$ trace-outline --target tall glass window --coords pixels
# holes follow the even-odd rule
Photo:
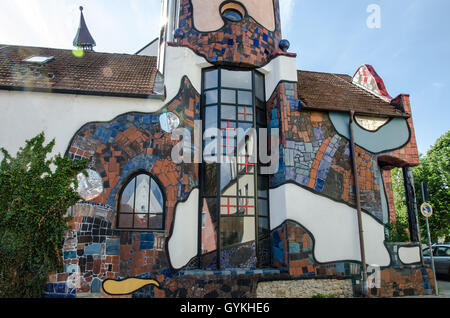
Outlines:
[[[202,189],[203,202],[202,213],[208,213],[211,217],[210,228],[208,237],[211,237],[211,232],[215,232],[216,239],[215,246],[211,246],[202,252],[212,251],[216,247],[219,256],[222,250],[249,243],[254,242],[256,247],[255,255],[259,255],[258,266],[263,267],[268,261],[261,252],[265,248],[270,250],[270,246],[265,245],[269,237],[268,177],[258,174],[258,163],[251,159],[252,155],[257,157],[256,139],[251,133],[251,128],[267,128],[265,101],[264,76],[254,70],[231,70],[222,68],[206,69],[203,74],[203,111],[204,129],[213,128],[220,130],[222,154],[227,155],[228,161],[220,163],[203,163],[202,174]],[[210,238],[207,243],[202,236],[203,247],[212,242]],[[220,257],[216,257],[220,268]]]

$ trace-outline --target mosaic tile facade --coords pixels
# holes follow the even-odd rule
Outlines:
[[[98,172],[103,179],[104,193],[90,202],[80,203],[69,211],[74,217],[71,224],[73,229],[67,236],[64,248],[64,272],[51,274],[43,297],[74,297],[85,294],[108,296],[101,287],[105,279],[139,278],[156,280],[161,287],[146,286],[129,295],[115,297],[157,298],[166,297],[255,297],[258,282],[284,279],[339,278],[351,279],[353,283],[353,294],[358,297],[361,293],[359,263],[346,261],[321,264],[314,259],[314,238],[300,225],[292,221],[287,221],[271,233],[270,240],[258,244],[258,253],[270,258],[272,269],[257,269],[254,242],[221,251],[221,265],[234,270],[217,270],[217,252],[213,250],[201,256],[200,262],[196,257],[180,271],[174,271],[169,263],[165,244],[173,221],[174,208],[178,202],[185,200],[193,189],[198,186],[198,172],[195,165],[174,165],[169,158],[174,142],[159,128],[159,114],[144,114],[133,113],[123,115],[108,123],[94,123],[84,126],[73,139],[67,153],[73,160],[90,158],[89,168]],[[295,99],[297,86],[292,83],[281,83],[268,103],[267,113],[271,128],[280,128],[281,150],[280,168],[273,177],[272,187],[290,181],[311,189],[322,195],[350,204],[354,204],[354,188],[348,139],[337,133],[325,112],[304,111],[300,102]],[[166,223],[164,232],[133,232],[116,230],[116,208],[120,187],[131,173],[146,168],[160,181],[166,200]],[[392,266],[381,270],[382,288],[370,290],[373,297],[380,297],[426,293],[432,284],[426,270],[416,266],[405,266],[395,262],[396,254],[391,251]],[[357,146],[358,168],[363,208],[379,219],[382,217],[380,180],[384,180],[385,190],[389,188],[389,181],[377,165],[378,157]],[[173,112],[180,120],[180,126],[192,128],[194,120],[199,118],[199,96],[185,77],[179,94],[163,111]]]
[[[281,83],[277,88],[276,92],[268,102],[268,112],[277,116],[276,122],[281,122],[280,129],[281,133],[280,140],[280,167],[273,179],[272,186],[275,187],[287,181],[293,181],[302,186],[310,188],[317,192],[333,199],[353,205],[355,204],[355,193],[349,140],[339,135],[330,120],[327,113],[301,110],[301,106],[293,107],[293,101],[288,98],[290,89],[296,94],[296,85],[292,86],[288,83]],[[381,174],[375,155],[357,146],[356,149],[358,161],[358,175],[361,192],[361,202],[364,209],[380,220],[383,220],[383,213],[380,188]],[[272,117],[270,122],[276,121]]]
[[[193,18],[193,6],[190,0],[180,0],[180,7],[179,28],[183,30],[185,35],[184,38],[180,44],[186,45],[192,48],[196,54],[203,56],[211,63],[231,63],[242,66],[262,66],[268,63],[274,55],[284,53],[279,49],[278,45],[281,40],[281,29],[280,14],[278,0],[274,0],[275,31],[271,32],[263,27],[252,18],[248,16],[238,22],[232,22],[225,19],[225,24],[221,29],[211,32],[200,32],[195,29]]]
[[[282,231],[287,232],[288,236],[287,251],[286,249],[288,271],[291,278],[303,279],[308,278],[348,278],[352,279],[354,292],[355,296],[359,295],[361,290],[360,281],[360,263],[346,261],[323,264],[316,261],[314,257],[314,237],[300,225],[292,221],[287,221],[273,232]],[[433,284],[431,269],[417,265],[403,266],[398,258],[397,252],[400,246],[406,246],[405,244],[391,243],[387,246],[391,259],[391,264],[389,267],[380,269],[380,288],[370,288],[370,296],[375,297],[384,297],[422,295],[431,293]]]
[[[66,155],[75,160],[86,158],[90,159],[89,168],[95,170],[102,178],[104,189],[102,194],[89,202],[77,205],[67,212],[74,217],[70,224],[73,230],[67,234],[64,247],[64,272],[52,274],[45,292],[47,297],[64,297],[78,293],[100,293],[102,282],[106,279],[121,279],[129,277],[150,276],[163,280],[171,276],[165,246],[171,227],[177,202],[185,200],[193,189],[198,186],[198,170],[196,166],[184,164],[178,165],[171,161],[171,152],[174,145],[179,142],[170,140],[172,135],[161,130],[159,116],[168,111],[177,115],[180,120],[180,126],[193,130],[194,120],[199,119],[199,107],[200,97],[187,78],[184,78],[178,95],[159,113],[150,114],[134,113],[125,114],[107,123],[91,123],[82,127],[73,138]],[[131,175],[140,171],[147,171],[161,183],[165,201],[165,225],[163,232],[129,232],[116,230],[117,206],[120,189]],[[70,275],[78,279],[72,287],[68,279]]]

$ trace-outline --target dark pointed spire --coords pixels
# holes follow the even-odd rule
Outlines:
[[[81,5],[80,8],[81,16],[80,21],[80,25],[78,29],[78,31],[75,38],[72,44],[76,47],[81,47],[83,50],[88,51],[92,51],[94,46],[96,46],[96,43],[89,31],[86,24],[83,13],[83,8]]]

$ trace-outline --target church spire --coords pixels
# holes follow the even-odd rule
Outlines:
[[[75,38],[72,44],[76,47],[80,47],[85,51],[93,51],[93,47],[96,46],[96,43],[89,31],[86,24],[83,13],[83,8],[81,5],[80,8],[81,16],[80,21],[80,25],[78,29],[78,31]]]

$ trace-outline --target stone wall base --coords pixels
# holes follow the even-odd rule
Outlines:
[[[349,279],[344,279],[340,280],[336,279],[308,279],[304,280],[259,282],[256,290],[257,298],[306,298],[319,297],[352,298],[353,296],[353,292],[352,281]]]

